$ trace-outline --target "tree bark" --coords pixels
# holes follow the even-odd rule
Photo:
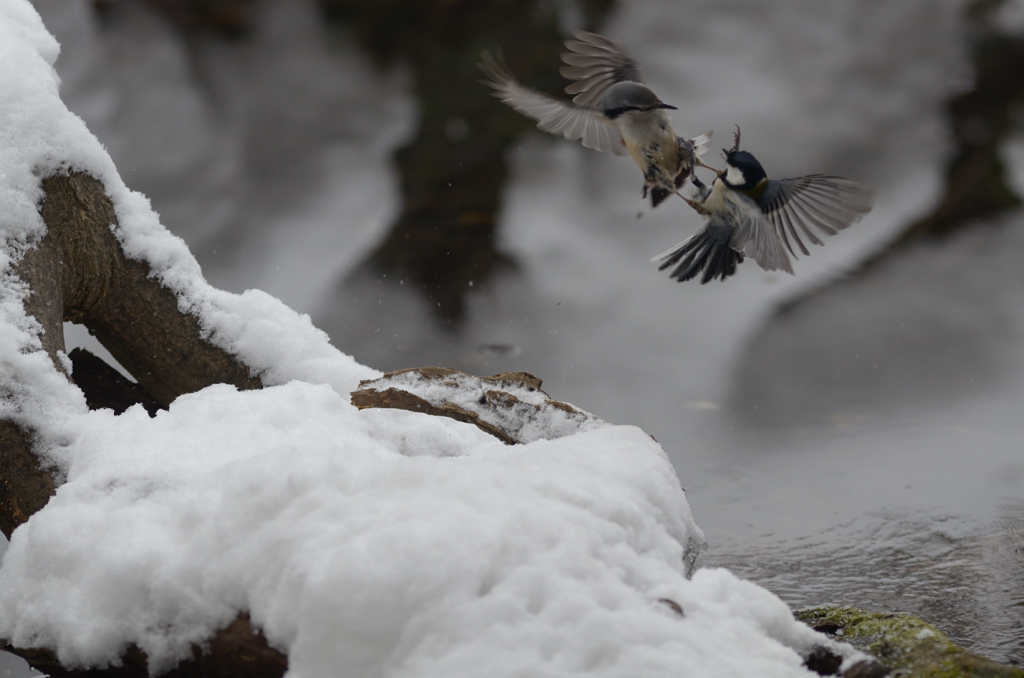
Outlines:
[[[118,221],[101,182],[81,173],[47,178],[43,183],[46,197],[40,209],[48,230],[41,243],[18,264],[14,272],[33,290],[25,310],[44,325],[44,346],[56,363],[55,350],[64,350],[63,321],[84,324],[155,400],[165,406],[180,395],[196,391],[215,383],[231,383],[244,390],[263,386],[237,358],[204,339],[198,317],[179,311],[177,296],[151,276],[147,263],[127,258],[111,229]]]
[[[287,669],[287,656],[269,647],[262,633],[251,625],[248,615],[243,614],[211,639],[205,652],[197,648],[193,648],[193,657],[182,662],[168,672],[161,674],[162,678],[279,678]],[[100,669],[70,669],[63,667],[52,650],[15,648],[3,642],[0,648],[21,656],[34,668],[56,678],[149,678],[147,656],[135,646],[131,646],[121,658],[122,665]]]

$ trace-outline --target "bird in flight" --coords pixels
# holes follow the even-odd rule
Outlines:
[[[677,108],[664,102],[645,84],[639,66],[618,43],[594,33],[575,31],[562,58],[561,74],[571,82],[564,90],[574,98],[570,101],[553,97],[522,85],[513,76],[498,51],[495,58],[483,51],[479,65],[496,98],[536,121],[539,129],[581,142],[584,146],[617,155],[630,155],[644,175],[643,199],[649,196],[653,208],[680,190],[688,179],[695,188],[694,199],[682,198],[708,220],[697,234],[654,258],[662,271],[671,267],[670,277],[681,282],[700,276],[702,283],[731,276],[748,255],[765,270],[793,272],[790,256],[809,255],[805,241],[822,246],[821,235],[834,235],[859,220],[873,207],[873,191],[845,178],[821,174],[776,180],[768,178],[760,162],[750,153],[740,149],[740,131],[737,125],[733,148],[723,151],[727,166],[721,172],[703,162],[702,156],[711,132],[689,139],[676,134],[666,110]],[[709,187],[694,172],[700,166],[716,174]]]
[[[804,239],[816,245],[824,245],[818,235],[834,235],[859,220],[873,207],[873,194],[871,190],[845,178],[821,174],[775,180],[769,179],[759,161],[749,152],[740,150],[740,130],[737,126],[733,148],[724,150],[726,169],[717,174],[710,187],[695,177],[691,178],[696,190],[695,199],[685,199],[693,208],[708,218],[704,227],[689,239],[653,258],[662,270],[673,267],[670,277],[682,283],[701,274],[702,284],[718,277],[721,281],[734,274],[746,256],[751,256],[765,271],[780,270],[793,274],[789,256],[809,255]]]
[[[676,134],[666,110],[677,108],[665,103],[646,85],[638,65],[619,44],[600,35],[583,31],[573,31],[574,39],[565,41],[568,52],[562,54],[563,65],[559,71],[570,83],[564,90],[575,97],[570,101],[556,98],[520,84],[511,73],[499,51],[496,58],[483,51],[478,67],[488,78],[482,82],[495,90],[493,95],[524,115],[536,120],[538,129],[573,140],[580,140],[584,146],[616,155],[630,155],[644,175],[643,199],[650,195],[651,207],[656,207],[670,195],[679,191],[697,166],[704,166],[701,156],[711,132],[689,140]]]

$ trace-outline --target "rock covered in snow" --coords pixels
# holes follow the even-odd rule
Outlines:
[[[554,439],[607,425],[604,421],[571,405],[551,399],[541,388],[542,380],[527,373],[504,373],[490,377],[475,377],[450,368],[428,367],[406,369],[388,373],[377,379],[360,381],[360,389],[352,393],[353,404],[360,408],[375,407],[403,409],[447,417],[473,424],[508,444],[527,443],[542,439]]]

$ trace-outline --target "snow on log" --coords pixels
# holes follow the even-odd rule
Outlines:
[[[42,181],[44,196],[40,212],[46,225],[46,233],[11,269],[25,291],[23,313],[31,319],[42,348],[59,371],[71,378],[64,356],[63,322],[68,321],[84,324],[137,380],[141,388],[165,408],[175,398],[216,383],[229,383],[243,389],[261,387],[261,383],[237,357],[208,341],[195,314],[180,311],[176,294],[151,276],[148,263],[127,257],[111,228],[117,226],[117,215],[102,183],[82,172],[51,176]],[[9,539],[12,531],[45,503],[56,486],[26,443],[35,433],[32,427],[4,417],[0,431],[0,528]]]
[[[191,658],[181,662],[171,670],[160,674],[161,678],[280,678],[288,669],[286,656],[268,646],[264,635],[251,624],[248,615],[243,614],[209,640],[205,652],[195,646]],[[35,669],[55,678],[149,678],[148,657],[136,646],[130,646],[123,654],[120,665],[99,669],[69,669],[62,664],[54,651],[44,648],[17,648],[6,642],[0,642],[0,649],[19,655]]]
[[[35,322],[41,347],[56,369],[71,379],[63,335],[63,321],[84,324],[138,381],[137,390],[165,409],[175,398],[216,383],[229,383],[241,389],[261,388],[261,382],[236,356],[209,342],[196,315],[179,310],[176,294],[150,276],[147,262],[127,258],[112,229],[118,221],[102,183],[82,172],[48,177],[42,181],[45,196],[40,211],[47,228],[46,235],[11,268],[25,291],[24,314]],[[0,528],[9,539],[14,529],[43,507],[55,492],[59,478],[56,467],[42,462],[29,445],[35,431],[14,419],[0,420]],[[287,671],[287,657],[270,647],[244,614],[219,632],[209,642],[205,652],[195,646],[192,659],[182,662],[170,676],[246,676],[275,678]],[[55,652],[45,648],[18,648],[3,642],[2,648],[25,658],[35,668],[53,676],[113,675],[126,678],[149,675],[147,655],[134,646],[127,649],[120,667],[103,670],[65,670]]]
[[[509,444],[521,444],[543,439],[550,440],[607,425],[604,421],[569,404],[551,399],[541,388],[542,380],[525,372],[504,373],[489,377],[479,377],[442,367],[407,368],[388,373],[377,379],[361,381],[359,390],[352,393],[352,404],[361,409],[374,407],[400,409],[447,417],[471,424]]]

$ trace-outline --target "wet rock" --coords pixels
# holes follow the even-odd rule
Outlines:
[[[931,676],[949,677],[1024,678],[1024,669],[1000,664],[969,652],[950,641],[943,633],[921,619],[908,614],[870,612],[854,608],[821,607],[796,612],[796,616],[813,628],[820,630],[833,629],[831,634],[874,657],[875,661],[859,662],[848,669],[843,678],[879,678],[890,673],[909,678]]]
[[[853,665],[842,674],[844,678],[883,678],[892,674],[889,669],[879,662],[872,660],[863,660]]]
[[[808,669],[822,676],[827,676],[838,675],[839,669],[842,663],[843,657],[820,645],[812,651],[805,659],[804,664]]]
[[[842,627],[834,622],[827,621],[816,625],[812,625],[813,630],[827,635],[834,636]]]

